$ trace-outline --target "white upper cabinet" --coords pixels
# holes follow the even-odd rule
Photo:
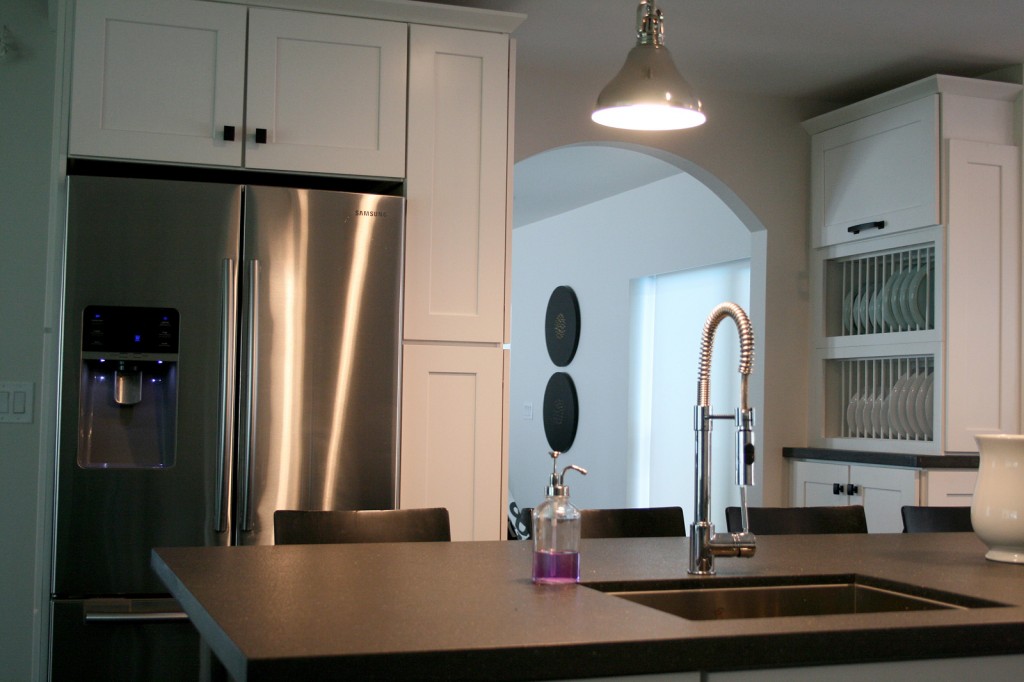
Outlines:
[[[235,126],[238,141],[242,136],[245,77],[246,7],[234,5],[193,2],[160,3],[131,0],[84,0],[76,3],[76,16],[69,146],[70,155],[154,160],[221,165],[241,165],[243,144],[224,140],[224,126]]]
[[[405,160],[405,98],[407,26],[401,23],[284,11],[250,9],[249,34],[245,165],[251,168],[305,171],[385,177],[403,177]],[[266,143],[256,140],[258,130],[265,130]]]
[[[404,176],[407,25],[402,23],[202,2],[140,2],[136,0],[85,0],[77,4],[69,151],[71,155],[383,177]]]
[[[502,343],[504,334],[504,308],[506,273],[509,101],[509,40],[507,35],[424,26],[410,27],[409,130],[408,144],[405,339]]]
[[[943,186],[944,140],[959,139],[1013,146],[1013,107],[1020,85],[948,76],[933,76],[807,121],[803,126],[812,135],[811,178],[811,230],[813,247],[831,246],[916,228],[944,224]]]
[[[901,230],[939,223],[938,140],[938,96],[934,95],[863,118],[816,135],[812,139],[812,224],[817,246],[833,245],[881,232],[887,234]]]
[[[812,134],[812,231],[816,242],[810,253],[812,322],[810,445],[822,447],[927,454],[976,452],[975,434],[1019,432],[1021,426],[1021,282],[1020,149],[1015,144],[1014,105],[1022,86],[981,80],[936,76],[813,119],[804,125]]]

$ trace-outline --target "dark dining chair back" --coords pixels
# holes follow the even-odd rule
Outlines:
[[[651,508],[599,509],[581,509],[581,538],[667,537],[681,537],[686,535],[683,510],[679,507],[657,507]]]
[[[277,510],[274,514],[274,527],[275,545],[297,544],[401,542],[451,541],[450,524],[447,508],[422,508],[420,509],[336,511]]]
[[[902,506],[901,512],[905,533],[940,532],[973,532],[973,527],[971,519],[971,508],[967,506],[943,507],[915,506]]]
[[[679,507],[656,507],[650,508],[595,509],[581,509],[581,538],[671,537],[684,537],[686,532],[683,510]],[[532,524],[533,508],[522,508],[520,518],[532,535]]]
[[[757,535],[797,534],[856,533],[867,533],[867,524],[863,505],[828,507],[748,507],[749,531]],[[741,532],[741,512],[739,507],[726,507],[726,519],[729,533]]]

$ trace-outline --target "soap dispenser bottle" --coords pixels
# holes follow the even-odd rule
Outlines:
[[[557,471],[557,459],[561,452],[551,451],[552,470],[544,501],[534,509],[532,533],[534,546],[532,579],[534,583],[578,583],[580,573],[579,546],[581,519],[579,510],[569,502],[569,488],[564,485],[564,476],[571,469],[586,475],[587,471],[576,465],[565,466],[560,475]]]

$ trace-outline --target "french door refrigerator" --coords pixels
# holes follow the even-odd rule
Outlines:
[[[52,600],[51,679],[184,680],[206,674],[208,666],[194,630],[149,567],[152,547],[272,544],[275,509],[392,509],[396,504],[400,315],[404,203],[402,197],[268,186],[82,175],[69,178]]]

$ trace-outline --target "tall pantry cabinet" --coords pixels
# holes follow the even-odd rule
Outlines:
[[[806,122],[812,137],[811,248],[812,336],[810,447],[868,452],[936,455],[978,452],[973,436],[980,433],[1017,433],[1021,426],[1021,284],[1020,153],[1014,129],[1014,111],[1021,89],[1019,85],[937,75]],[[947,489],[950,472],[884,470],[874,485],[813,480],[815,468],[798,461],[792,469],[792,503],[803,504],[803,492],[831,486],[849,503],[869,505],[866,490],[888,488],[889,517],[902,504],[929,504],[928,477],[945,478],[940,488]],[[961,471],[961,485],[969,497],[974,474]]]
[[[503,536],[506,469],[507,322],[510,156],[510,32],[524,17],[498,12],[466,12],[453,7],[357,0],[253,0],[252,5],[197,0],[80,0],[76,1],[68,140],[69,157],[127,160],[186,166],[233,168],[404,181],[407,196],[399,506],[444,506],[450,510],[453,539],[497,539]]]

